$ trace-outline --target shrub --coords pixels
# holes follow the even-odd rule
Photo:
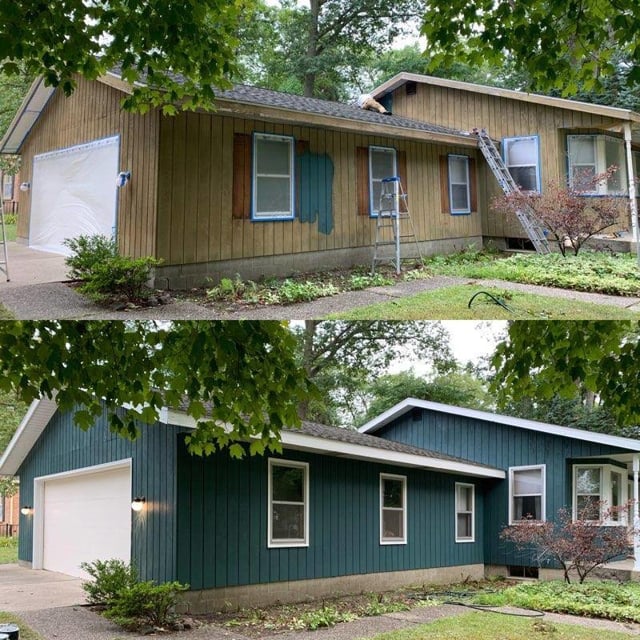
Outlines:
[[[176,618],[175,610],[178,594],[188,589],[187,585],[176,582],[157,584],[152,581],[134,583],[126,588],[119,590],[104,615],[126,629],[135,630],[148,626],[155,628],[165,628],[175,622]]]
[[[15,213],[5,213],[4,216],[4,221],[6,225],[13,225],[17,224],[17,214]]]
[[[83,280],[90,278],[95,267],[108,261],[118,256],[118,249],[116,241],[104,235],[82,236],[75,238],[71,238],[64,240],[63,244],[71,250],[73,254],[65,259],[65,264],[70,268],[69,275],[72,279]]]
[[[137,583],[137,573],[134,567],[118,559],[111,559],[105,561],[97,560],[90,563],[84,562],[80,565],[81,569],[90,575],[94,580],[81,583],[87,595],[87,603],[94,605],[110,606],[121,591],[131,588]]]
[[[338,623],[352,621],[358,618],[356,615],[348,612],[344,613],[339,611],[333,607],[325,606],[321,609],[307,612],[302,614],[298,620],[300,626],[309,630],[316,630],[323,627],[330,627],[334,626]]]

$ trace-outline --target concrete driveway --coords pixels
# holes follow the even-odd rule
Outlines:
[[[19,612],[70,606],[85,603],[85,594],[81,587],[81,579],[53,572],[27,569],[16,564],[0,565],[0,610],[10,612]]]

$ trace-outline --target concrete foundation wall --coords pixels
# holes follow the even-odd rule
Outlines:
[[[373,246],[366,247],[308,252],[233,260],[226,260],[170,266],[156,268],[153,286],[159,289],[182,290],[219,282],[221,278],[234,278],[238,273],[243,280],[257,280],[264,276],[285,277],[301,273],[308,273],[358,265],[370,265],[373,254]],[[482,236],[474,236],[431,241],[419,243],[423,256],[452,253],[459,251],[471,245],[482,249]],[[402,255],[411,257],[416,255],[415,245],[411,243],[402,249]]]
[[[285,603],[303,602],[319,598],[374,591],[380,592],[412,584],[447,584],[467,580],[481,580],[484,576],[484,565],[477,564],[451,567],[446,567],[418,570],[355,575],[322,579],[271,583],[186,592],[180,607],[181,612],[188,612],[193,614]]]

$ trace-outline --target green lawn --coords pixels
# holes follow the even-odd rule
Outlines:
[[[426,319],[548,319],[579,320],[596,319],[606,320],[639,319],[640,313],[613,306],[587,303],[558,298],[481,287],[477,285],[459,285],[426,292],[392,301],[354,309],[350,311],[330,316],[332,318],[355,320],[372,319],[405,320]],[[478,296],[469,310],[468,304],[473,295],[480,291],[487,291],[503,301],[512,311],[507,310],[491,301],[485,296]]]
[[[18,559],[18,538],[0,538],[0,564],[8,564],[17,563]]]
[[[20,628],[20,640],[42,640],[42,636],[31,629],[18,617],[13,614],[1,611],[0,612],[0,624],[9,623],[14,623]]]
[[[472,613],[465,615],[442,619],[429,624],[415,626],[407,629],[376,635],[373,640],[426,640],[431,639],[454,640],[521,640],[525,638],[529,640],[601,640],[605,637],[609,640],[620,640],[629,638],[628,634],[597,629],[591,629],[579,626],[546,622],[542,619],[521,618],[489,613]]]
[[[16,237],[16,224],[5,224],[5,228],[6,236],[7,241],[15,241]]]

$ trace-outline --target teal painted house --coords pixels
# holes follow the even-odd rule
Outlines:
[[[389,588],[403,584],[482,578],[488,571],[530,575],[529,561],[498,541],[501,527],[522,517],[549,518],[559,508],[595,497],[622,504],[635,491],[633,465],[640,452],[640,441],[626,439],[409,399],[364,426],[360,432],[310,423],[282,433],[283,454],[232,460],[224,453],[200,459],[188,454],[183,439],[195,425],[182,411],[167,410],[132,443],[111,434],[102,420],[86,433],[74,426],[71,414],[57,412],[54,402],[42,399],[33,404],[0,461],[0,473],[20,476],[22,514],[19,559],[28,566],[82,577],[81,562],[116,557],[135,563],[144,579],[177,580],[190,584],[189,601],[194,612],[225,606],[297,600],[334,593]]]

